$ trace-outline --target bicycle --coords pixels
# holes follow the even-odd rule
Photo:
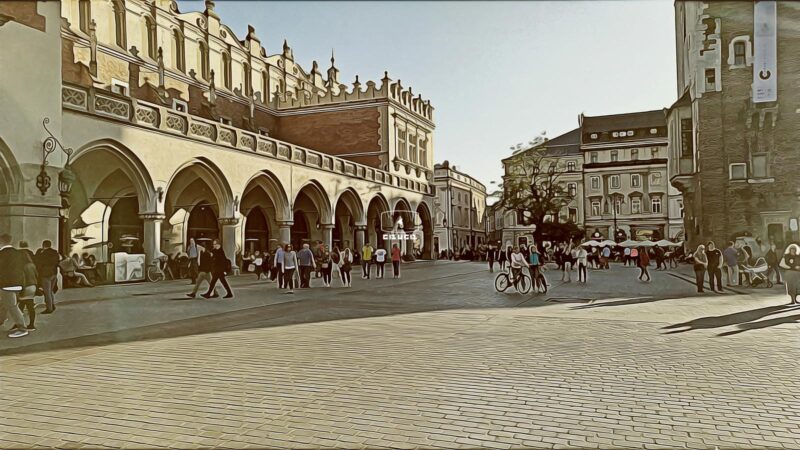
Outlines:
[[[166,278],[166,274],[161,268],[161,258],[154,260],[150,263],[146,274],[148,281],[153,282],[164,281]]]
[[[512,278],[509,270],[509,271],[498,274],[495,280],[495,289],[499,292],[504,292],[513,284],[518,293],[526,294],[530,291],[532,284],[530,277],[522,272],[521,268],[517,277]]]

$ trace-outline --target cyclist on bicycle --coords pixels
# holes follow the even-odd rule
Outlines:
[[[510,260],[511,264],[510,264],[513,283],[516,289],[520,276],[520,274],[523,268],[527,268],[528,266],[524,256],[520,251],[519,246],[514,246],[513,249]]]

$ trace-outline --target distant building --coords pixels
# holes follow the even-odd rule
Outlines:
[[[800,21],[800,6],[793,2],[689,2],[675,2],[678,100],[668,111],[671,183],[683,193],[686,210],[684,225],[689,246],[694,247],[707,240],[714,240],[719,245],[746,233],[781,246],[798,237],[793,231],[800,216],[800,184],[798,180],[800,128],[800,58],[800,37],[797,26]]]
[[[682,231],[681,214],[682,202],[679,191],[669,185],[666,123],[664,110],[650,111],[592,117],[581,115],[579,119],[581,127],[581,148],[585,161],[583,168],[585,191],[586,229],[587,237],[593,237],[599,234],[602,238],[620,241],[627,239],[640,240],[656,240],[666,238],[679,238]]]
[[[442,164],[435,164],[433,183],[436,193],[434,201],[435,208],[434,219],[434,246],[439,252],[450,249],[455,251],[468,247],[472,250],[486,241],[486,203],[487,193],[484,185],[472,177],[460,171],[445,160]]]

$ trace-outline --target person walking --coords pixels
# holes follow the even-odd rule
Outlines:
[[[562,257],[563,262],[562,271],[562,276],[561,281],[571,283],[571,273],[573,262],[574,250],[571,242],[568,247],[564,249]]]
[[[210,298],[216,286],[218,280],[226,290],[226,294],[223,298],[228,299],[232,299],[234,296],[225,275],[231,273],[231,263],[221,246],[219,240],[213,240],[213,248],[210,253],[212,257],[212,275],[208,291],[201,296],[205,298]]]
[[[0,326],[7,318],[14,324],[8,335],[11,338],[18,338],[28,335],[28,331],[24,322],[24,317],[17,305],[18,295],[22,292],[25,281],[25,255],[11,245],[13,240],[11,236],[5,233],[0,236],[0,307],[5,309]]]
[[[52,248],[52,242],[49,240],[43,240],[41,248],[34,254],[34,260],[40,280],[40,285],[44,294],[45,304],[45,309],[41,314],[50,314],[54,312],[56,308],[55,303],[55,292],[57,285],[57,279],[60,256],[58,252]]]
[[[300,289],[310,288],[311,273],[315,269],[316,265],[314,254],[310,249],[309,244],[303,244],[303,248],[297,253],[297,257],[299,265],[300,285]]]
[[[578,282],[582,282],[585,284],[587,281],[588,255],[587,251],[583,246],[579,246],[576,252],[576,256],[578,275]]]
[[[501,272],[506,270],[506,264],[508,260],[508,253],[500,248],[498,248],[497,252],[498,256],[498,261]]]
[[[317,241],[315,246],[312,249],[311,248],[315,263],[314,267],[313,271],[315,274],[315,278],[321,278],[321,269],[320,265],[315,262],[319,261],[321,258],[323,253],[326,251],[324,243],[321,241]]]
[[[284,268],[283,270],[285,252],[284,247],[278,245],[275,251],[274,256],[274,261],[273,265],[275,273],[275,278],[277,278],[278,284],[279,289],[285,289]]]
[[[611,250],[610,246],[605,246],[602,250],[602,259],[601,257],[602,265],[601,269],[609,269],[609,261],[611,257]]]
[[[273,256],[266,250],[261,255],[262,259],[261,270],[267,282],[270,283],[272,282],[272,278]]]
[[[738,267],[737,250],[734,245],[734,242],[730,241],[729,240],[728,245],[722,253],[724,265],[726,269],[727,285],[728,286],[738,285],[739,274]]]
[[[298,259],[297,254],[294,250],[293,252],[291,244],[287,244],[284,249],[283,256],[283,262],[282,269],[284,284],[287,290],[286,294],[294,294],[294,275],[295,271],[298,266]]]
[[[651,282],[651,278],[648,269],[650,261],[649,253],[648,253],[646,248],[640,248],[637,253],[638,257],[637,261],[640,271],[639,280],[644,281],[644,277],[647,276],[647,282]]]
[[[332,262],[331,257],[331,253],[325,249],[322,254],[320,258],[319,265],[322,276],[324,286],[330,288],[331,286]]]
[[[630,258],[631,264],[634,268],[639,266],[639,249],[635,247],[631,249],[630,254]]]
[[[715,246],[714,241],[709,241],[707,244],[706,254],[708,263],[707,270],[708,274],[709,284],[713,292],[718,293],[722,293],[722,275],[721,271],[722,253]]]
[[[333,272],[336,272],[338,278],[341,278],[341,274],[339,264],[341,257],[341,252],[337,245],[333,249],[330,253],[331,265],[332,270],[331,275],[331,279],[333,276]]]
[[[623,251],[623,258],[624,266],[628,267],[631,257],[631,248],[629,247],[625,247]]]
[[[776,284],[784,284],[781,280],[780,263],[778,256],[778,252],[775,244],[771,243],[768,250],[765,255],[765,260],[768,266],[768,270],[766,275],[768,280],[770,279],[773,272],[775,273],[776,279]]]
[[[536,245],[531,245],[528,260],[528,267],[532,282],[533,286],[538,289],[538,283],[539,267],[541,263],[540,254],[538,250]]]
[[[252,256],[252,261],[251,263],[253,271],[257,277],[257,281],[260,280],[263,273],[264,256],[261,254],[260,250],[255,250]]]
[[[376,251],[374,255],[376,264],[376,278],[383,279],[384,277],[384,269],[386,261],[386,257],[387,253],[385,249],[379,247]]]
[[[790,244],[787,248],[780,264],[780,267],[784,269],[784,277],[787,295],[790,297],[790,304],[800,303],[798,300],[798,296],[800,296],[800,247],[796,244]]]
[[[350,248],[345,248],[345,250],[340,253],[339,263],[339,267],[341,278],[342,283],[344,287],[351,287],[351,273],[353,261],[353,253]]]
[[[391,257],[393,273],[393,279],[400,279],[401,251],[399,247],[396,243],[392,245],[391,253]]]
[[[493,245],[489,245],[486,254],[486,256],[488,263],[490,273],[493,273],[493,268],[495,261],[495,250]]]
[[[660,246],[656,245],[653,250],[657,265],[657,269],[655,270],[662,270],[662,265],[664,270],[667,268],[664,259],[664,251]]]
[[[25,310],[27,310],[29,318],[28,324],[25,329],[28,331],[35,331],[35,321],[36,315],[34,299],[37,289],[39,281],[39,276],[33,258],[31,258],[32,252],[21,250],[23,254],[25,262],[24,267],[24,279],[23,288],[18,297],[18,306],[24,317]]]
[[[695,274],[697,289],[697,293],[704,293],[704,283],[705,273],[708,267],[708,258],[705,250],[705,246],[701,244],[697,248],[693,255],[693,267]]]
[[[185,294],[190,298],[195,298],[204,280],[210,287],[212,278],[213,264],[213,255],[201,245],[197,245],[198,259],[198,271],[195,280],[195,284],[191,293]],[[215,298],[220,297],[216,287],[211,298]]]
[[[199,272],[199,250],[194,238],[190,238],[189,243],[186,250],[187,256],[189,260],[189,276],[191,280],[191,284],[196,284],[196,280]]]
[[[361,251],[362,271],[362,279],[369,279],[370,277],[371,265],[373,253],[373,248],[368,241],[366,242]]]

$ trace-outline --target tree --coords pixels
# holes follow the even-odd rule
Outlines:
[[[501,192],[498,191],[499,201],[506,210],[516,211],[517,223],[524,225],[535,225],[534,238],[538,243],[545,231],[546,219],[551,218],[553,223],[558,223],[559,212],[575,198],[575,194],[570,192],[558,182],[565,169],[559,169],[556,161],[547,158],[544,147],[538,147],[516,155],[505,161],[505,174]]]

